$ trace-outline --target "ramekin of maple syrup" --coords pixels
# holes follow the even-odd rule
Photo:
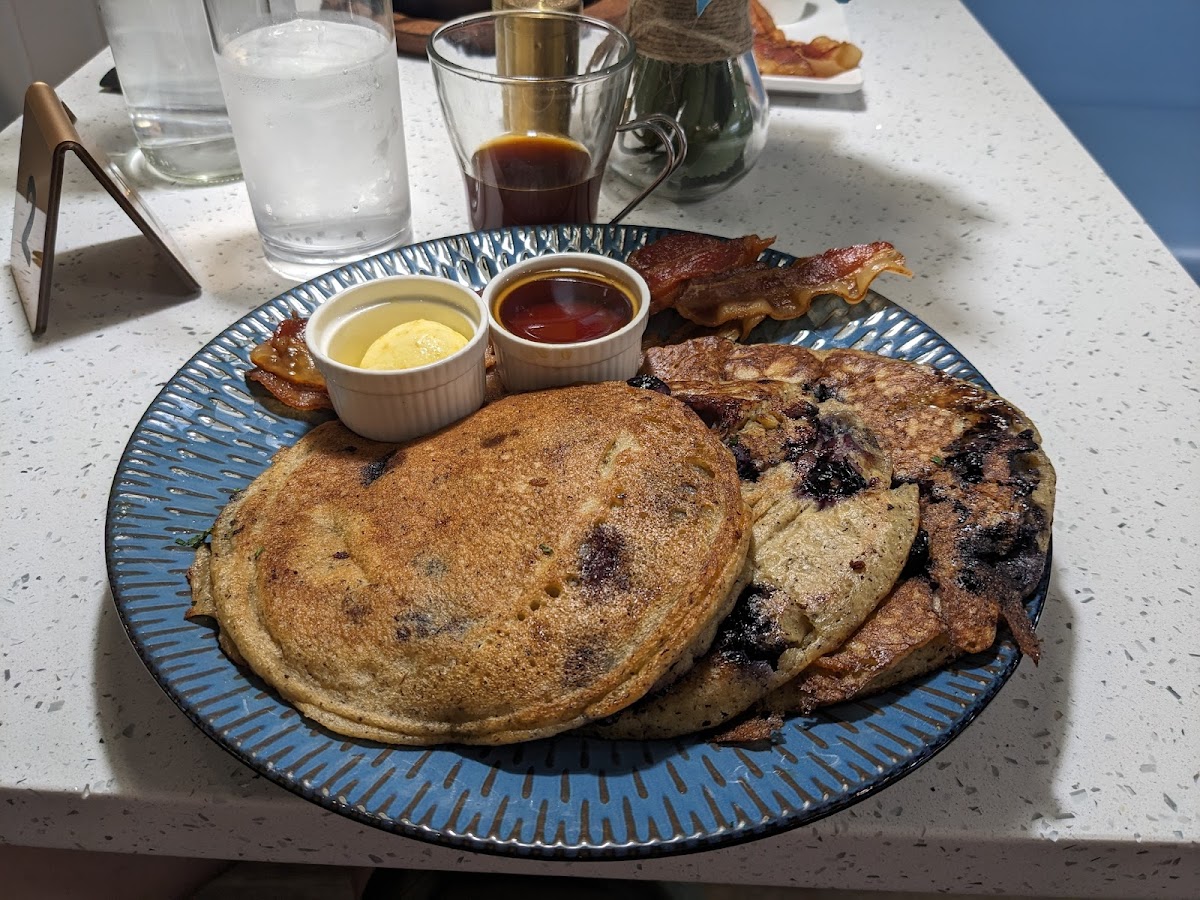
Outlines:
[[[650,300],[647,284],[635,270],[618,260],[591,253],[557,253],[528,259],[501,271],[486,287],[482,298],[488,310],[491,337],[501,380],[508,391],[527,391],[577,383],[627,379],[634,376],[641,364],[641,342],[648,320]]]

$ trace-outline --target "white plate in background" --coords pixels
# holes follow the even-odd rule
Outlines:
[[[840,41],[851,40],[842,5],[834,0],[760,0],[788,40],[808,42],[821,35]],[[861,90],[864,82],[861,65],[854,69],[829,78],[775,75],[762,75],[763,84],[770,92],[792,94],[834,94],[853,93]]]

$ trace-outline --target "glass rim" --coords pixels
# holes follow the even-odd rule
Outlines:
[[[493,10],[462,17],[444,23],[431,33],[426,43],[427,57],[433,66],[477,81],[499,84],[544,84],[561,83],[578,84],[601,80],[632,65],[636,50],[633,40],[620,28],[606,21],[577,13],[531,9],[527,10]],[[448,35],[489,20],[493,23],[502,19],[518,17],[536,19],[555,19],[584,23],[597,28],[621,43],[621,51],[615,62],[595,71],[568,75],[504,75],[485,71],[447,59],[437,48],[437,43]]]

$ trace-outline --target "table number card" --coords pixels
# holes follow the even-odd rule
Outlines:
[[[52,286],[55,244],[66,154],[74,153],[166,260],[168,266],[192,292],[199,292],[200,285],[186,267],[164,228],[156,221],[135,190],[101,149],[89,145],[76,130],[73,116],[49,85],[36,81],[26,92],[18,168],[10,264],[30,329],[35,336],[46,330]]]

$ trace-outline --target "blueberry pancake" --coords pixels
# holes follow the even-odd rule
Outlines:
[[[306,716],[340,734],[398,744],[506,743],[546,736],[613,714],[679,674],[711,642],[716,626],[740,591],[750,530],[733,457],[692,411],[674,399],[616,382],[510,396],[435,434],[401,445],[368,442],[335,422],[320,426],[277,455],[269,468],[224,509],[190,573],[197,613],[216,617],[224,645]]]
[[[892,463],[892,486],[914,485],[919,493],[919,528],[904,569],[892,590],[842,647],[816,660],[796,678],[767,696],[764,707],[774,712],[804,712],[821,705],[867,694],[928,671],[959,655],[984,650],[994,643],[998,621],[1005,621],[1023,652],[1037,659],[1040,647],[1022,604],[1041,580],[1051,535],[1055,474],[1034,426],[1019,410],[993,393],[922,365],[855,350],[815,350],[776,344],[743,345],[717,338],[701,338],[646,351],[645,373],[689,390],[697,383],[719,386],[753,383],[766,388],[783,383],[819,408],[832,404],[852,410]]]

